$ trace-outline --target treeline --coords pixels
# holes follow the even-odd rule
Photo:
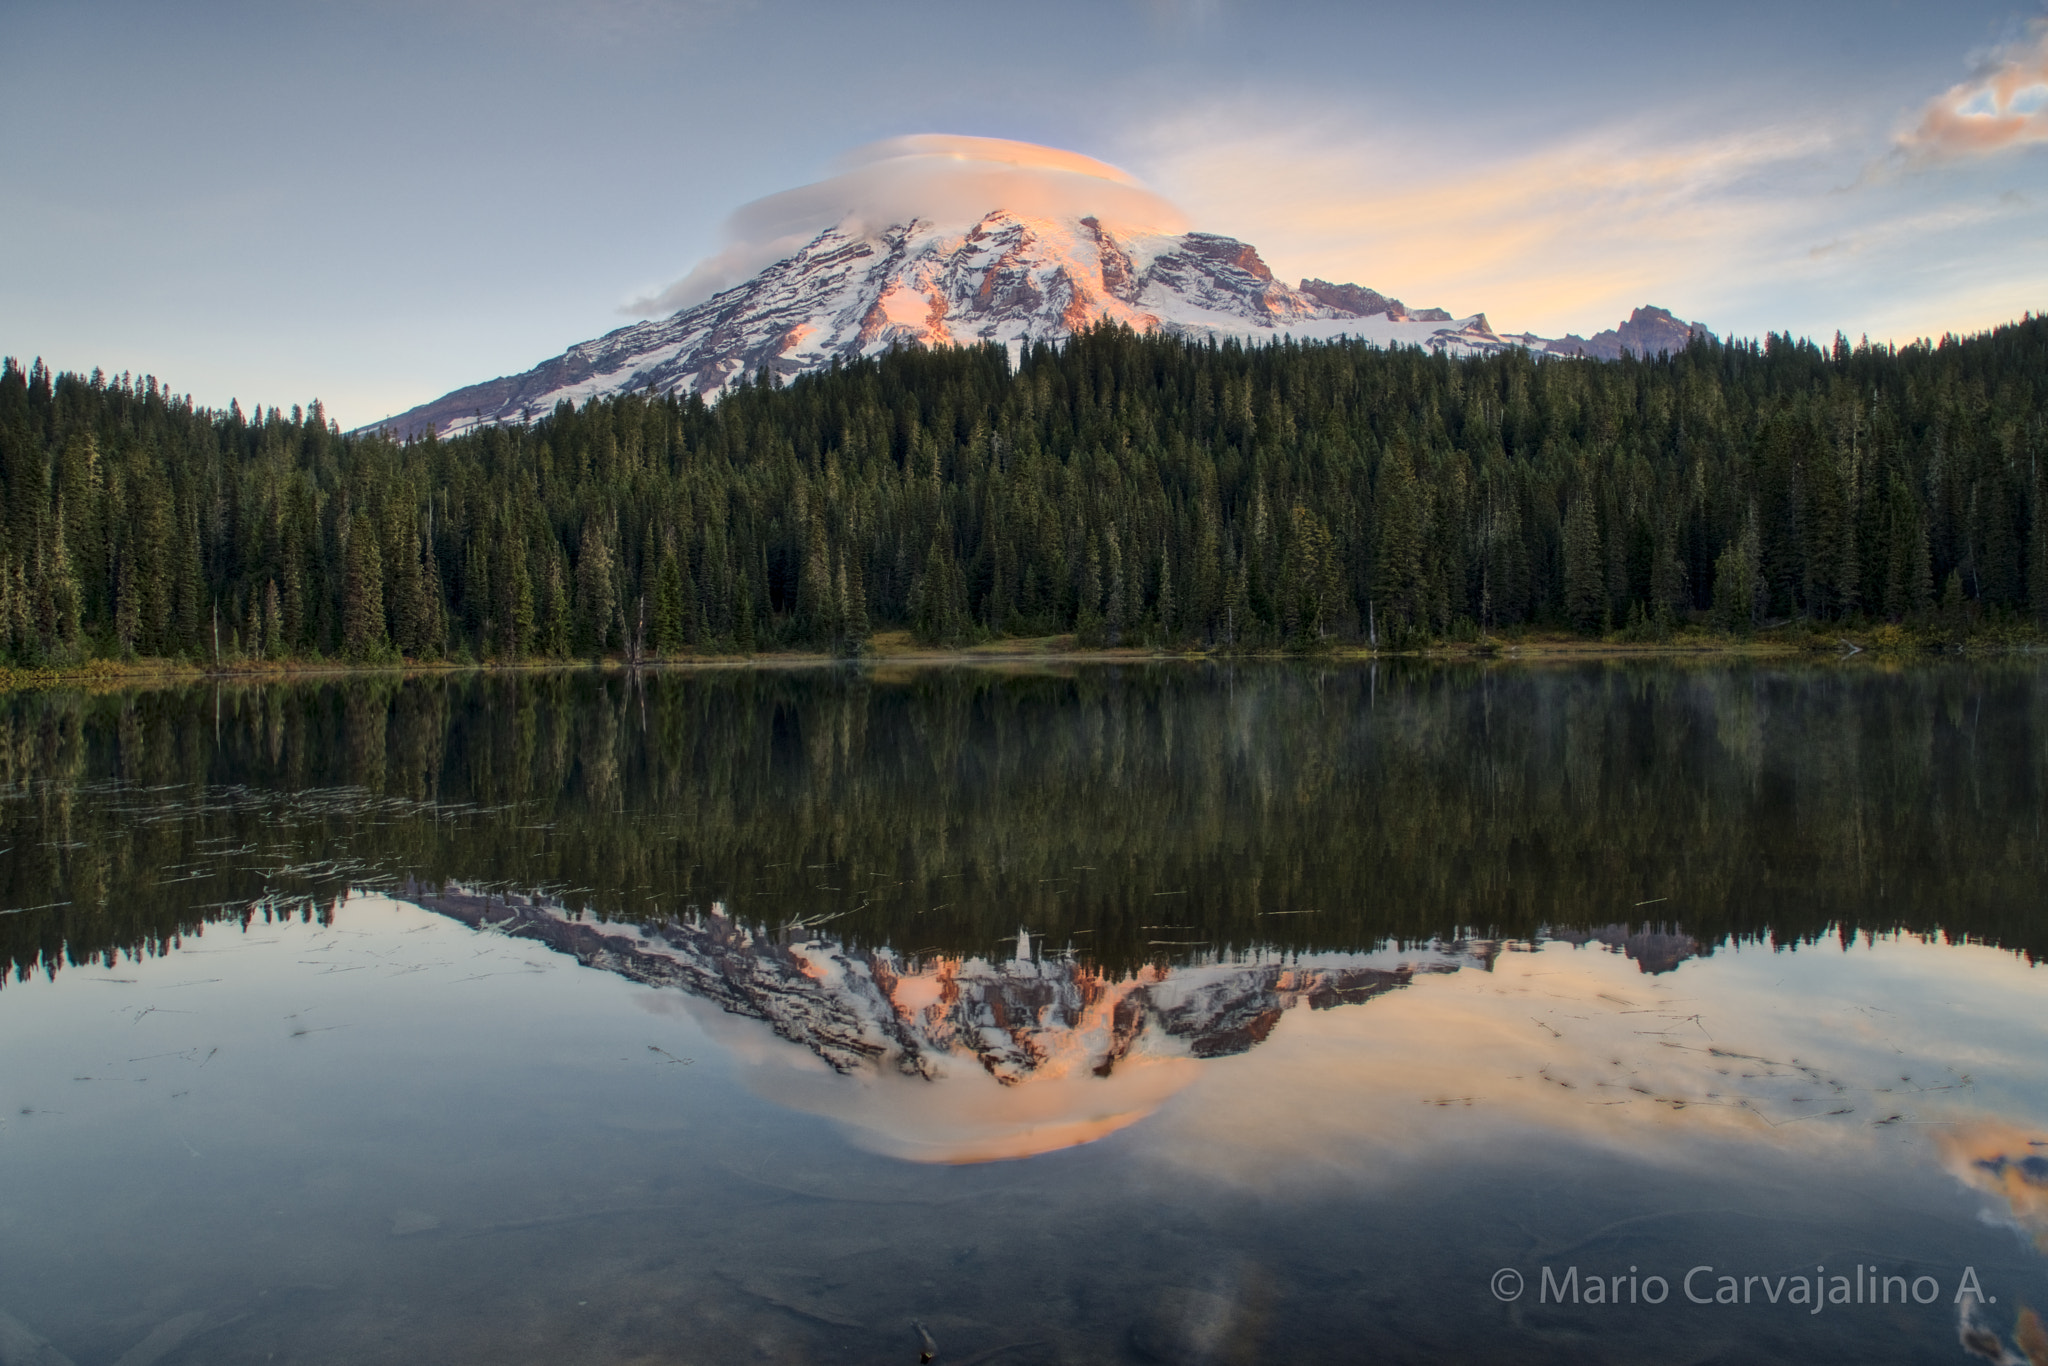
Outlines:
[[[2033,317],[1982,336],[1909,347],[1695,342],[1685,353],[1645,362],[1539,361],[1520,351],[1469,361],[1353,343],[1240,347],[1098,328],[1009,362],[1000,346],[900,352],[795,381],[746,384],[716,403],[635,393],[448,440],[341,434],[320,408],[208,411],[144,378],[0,369],[0,654],[25,665],[137,654],[208,662],[280,657],[541,658],[819,647],[852,652],[875,628],[906,624],[925,642],[1076,631],[1088,643],[1312,648],[1331,641],[1401,645],[1534,626],[1657,635],[1693,623],[1740,631],[1777,622],[1905,623],[1945,634],[2038,625],[2048,613],[2048,320]]]

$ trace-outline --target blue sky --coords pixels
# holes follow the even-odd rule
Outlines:
[[[657,295],[723,244],[725,219],[745,202],[827,176],[851,148],[917,132],[1015,138],[1072,150],[1122,166],[1204,228],[1252,241],[1281,276],[1354,280],[1417,305],[1486,312],[1498,329],[1589,333],[1650,302],[1736,335],[1773,330],[1897,339],[1982,328],[2048,306],[2048,33],[2038,4],[1949,3],[1497,4],[1238,4],[1228,0],[1104,0],[997,7],[716,0],[412,0],[411,4],[6,4],[0,10],[0,186],[0,351],[66,368],[152,371],[207,403],[324,401],[345,426],[376,419],[469,382],[520,369],[628,320],[628,302]]]

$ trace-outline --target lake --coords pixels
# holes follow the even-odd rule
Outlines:
[[[1851,662],[1436,667],[1259,663],[398,675],[0,696],[0,1364],[475,1362],[1794,1362],[2048,1361],[2048,1031],[2048,672],[2025,660],[1892,666]]]

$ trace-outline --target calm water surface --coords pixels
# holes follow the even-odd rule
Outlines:
[[[2048,681],[2037,666],[1418,670],[1179,666],[1027,672],[957,669],[438,678],[0,698],[0,1364],[260,1362],[998,1362],[1835,1362],[2048,1360],[2048,1161]]]

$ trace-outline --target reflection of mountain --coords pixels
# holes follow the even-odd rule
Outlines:
[[[1554,926],[1596,930],[1639,902],[1680,940],[1617,945],[1651,970],[1730,939],[1778,944],[1904,929],[2048,955],[2048,842],[2033,838],[2048,701],[2035,664],[2012,663],[1807,675],[1789,667],[1425,670],[1176,663],[1146,668],[659,671],[643,675],[459,673],[111,694],[18,692],[0,701],[1,966],[9,983],[112,953],[157,953],[220,918],[325,907],[346,888],[413,875],[434,886],[484,870],[510,886],[575,888],[575,904],[610,915],[718,901],[748,924],[816,916],[851,940],[951,958],[993,957],[1021,923],[1120,980],[1156,961],[1263,948],[1305,955],[1482,932],[1525,941]]]
[[[1673,971],[1683,960],[1712,953],[1712,945],[1704,946],[1693,936],[1671,926],[1644,924],[1637,926],[1615,924],[1585,929],[1551,929],[1546,938],[1574,944],[1599,943],[1637,963],[1642,973],[1655,974]]]
[[[714,905],[712,912],[650,926],[577,920],[560,908],[514,894],[478,894],[452,886],[436,894],[409,887],[406,899],[479,928],[537,940],[584,962],[651,985],[679,987],[734,1014],[765,1020],[782,1037],[807,1047],[840,1073],[883,1069],[936,1080],[952,1058],[971,1059],[1006,1086],[1031,1078],[1088,1074],[1105,1078],[1137,1051],[1208,1059],[1246,1052],[1266,1039],[1286,1011],[1302,1006],[1318,1010],[1359,1003],[1408,984],[1417,975],[1489,963],[1491,944],[1430,951],[1381,964],[1331,954],[1322,962],[1255,962],[1151,969],[1114,981],[1071,955],[1032,957],[1026,935],[1009,961],[947,958],[908,965],[889,950],[856,949],[825,938],[783,942],[738,923]]]

